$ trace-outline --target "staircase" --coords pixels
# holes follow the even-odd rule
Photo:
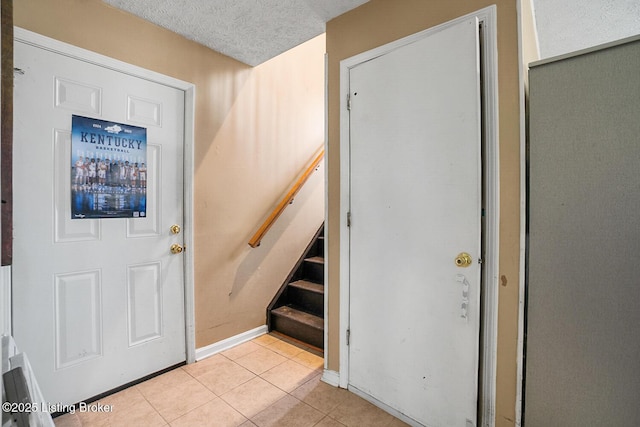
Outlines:
[[[270,331],[275,331],[321,350],[324,348],[324,224],[318,231],[289,276],[270,304],[267,309],[267,324]]]

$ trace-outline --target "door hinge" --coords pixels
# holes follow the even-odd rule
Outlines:
[[[350,111],[351,109],[351,98],[350,94],[347,94],[347,110]]]
[[[351,225],[351,212],[347,212],[347,227],[350,227]]]
[[[349,345],[350,345],[350,329],[347,329],[346,334],[346,344]]]

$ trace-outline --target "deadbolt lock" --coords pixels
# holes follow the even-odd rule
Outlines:
[[[460,253],[455,259],[455,262],[456,266],[461,267],[468,267],[472,264],[472,260],[471,256],[467,253],[463,252],[464,253]]]
[[[177,244],[173,244],[170,249],[173,254],[178,254],[182,253],[184,249],[181,245]]]
[[[171,234],[179,234],[181,230],[181,227],[179,225],[175,224],[170,227]]]

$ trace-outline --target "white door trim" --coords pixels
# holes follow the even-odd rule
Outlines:
[[[499,240],[499,165],[498,110],[497,9],[494,5],[426,30],[343,60],[340,63],[340,270],[340,364],[339,387],[347,388],[349,384],[349,352],[347,344],[347,331],[349,327],[349,281],[350,273],[349,257],[350,240],[347,219],[350,203],[350,184],[349,112],[347,108],[347,98],[349,91],[349,73],[351,68],[470,18],[477,17],[483,28],[481,43],[483,63],[484,87],[483,109],[485,150],[484,166],[485,172],[485,209],[486,229],[484,234],[486,255],[483,265],[483,280],[484,286],[482,298],[483,314],[481,319],[482,339],[480,346],[481,356],[478,425],[492,427],[495,423],[497,347]]]
[[[150,81],[181,90],[185,92],[184,144],[184,220],[183,228],[184,232],[184,244],[186,248],[193,248],[193,190],[194,164],[193,160],[194,146],[195,88],[194,84],[183,81],[68,44],[15,26],[14,31],[14,40],[44,49],[59,54]],[[194,291],[194,258],[192,250],[186,250],[184,254],[185,319],[186,355],[187,364],[195,361],[195,314]]]
[[[527,135],[526,122],[526,102],[525,87],[528,80],[528,65],[525,61],[523,46],[523,16],[524,2],[529,2],[529,9],[533,11],[533,0],[519,0],[517,4],[518,37],[519,61],[519,93],[520,115],[520,232],[519,277],[518,326],[517,355],[516,398],[515,415],[515,425],[520,427],[522,420],[523,401],[524,351],[524,341],[525,293],[525,277],[526,219],[526,203],[527,193],[526,178],[527,170],[526,163],[527,159],[526,146]],[[535,15],[533,14],[533,26],[536,58],[540,59],[540,53]]]

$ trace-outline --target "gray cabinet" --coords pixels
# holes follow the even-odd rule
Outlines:
[[[640,36],[554,60],[532,64],[529,74],[530,82],[528,168],[528,226],[526,323],[524,397],[524,423],[525,427],[570,426],[639,426],[640,420]]]

